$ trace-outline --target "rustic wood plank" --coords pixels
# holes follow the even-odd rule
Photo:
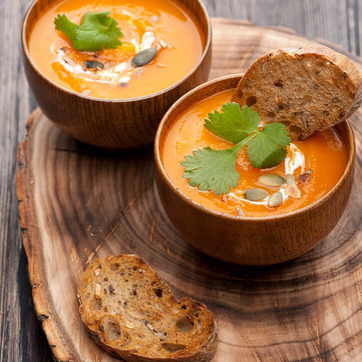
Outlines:
[[[29,1],[7,1],[2,4],[2,10],[0,16],[0,62],[1,67],[0,76],[0,214],[0,312],[0,361],[42,361],[50,359],[51,354],[43,332],[35,315],[27,269],[27,261],[21,239],[21,235],[19,227],[18,209],[15,190],[16,170],[16,154],[17,144],[25,135],[25,121],[35,104],[30,98],[27,84],[22,69],[20,39],[21,20]]]
[[[210,16],[215,17],[222,17],[230,19],[249,19],[249,0],[202,0],[206,6]]]
[[[232,19],[243,19],[248,20],[256,25],[265,26],[282,26],[292,29],[301,34],[310,38],[321,38],[339,45],[355,54],[360,55],[362,42],[361,37],[362,9],[362,0],[301,0],[297,1],[293,0],[229,0],[225,1],[209,0],[203,0],[211,16],[220,16]]]
[[[52,356],[50,348],[40,323],[34,311],[34,306],[31,291],[32,291],[27,270],[28,264],[24,248],[21,248],[20,253],[19,265],[17,275],[19,306],[20,332],[18,344],[16,340],[8,341],[8,350],[10,350],[12,345],[19,345],[19,355],[17,360],[26,361],[47,361],[52,359]],[[11,359],[6,359],[6,354],[5,352],[3,361],[11,361]]]
[[[17,204],[15,193],[15,180],[16,146],[19,140],[23,140],[25,133],[25,122],[30,113],[36,106],[29,92],[21,65],[21,55],[19,43],[21,19],[31,0],[2,1],[2,10],[0,14],[0,118],[0,272],[0,282],[2,287],[0,291],[0,361],[44,361],[51,360],[51,354],[35,315],[31,298],[31,290],[27,275],[27,265],[20,239],[20,232],[18,227]],[[251,19],[250,8],[251,0],[203,0],[212,16],[222,16],[237,19]],[[362,20],[362,0],[348,0],[353,7],[354,27],[349,23],[350,31],[355,31],[356,47],[356,53],[360,54],[362,47]],[[316,23],[325,22],[324,17],[330,13],[328,9],[329,1],[314,0],[310,2],[315,5],[316,10],[310,21]],[[340,32],[339,28],[332,23],[332,29],[323,32],[312,33],[317,26],[310,25],[310,33],[301,33],[313,38],[319,36],[334,42],[337,36],[332,32]],[[287,16],[283,14],[283,19],[290,18],[289,22],[280,24],[273,21],[273,25],[283,25],[293,28],[299,14],[292,10]],[[340,45],[344,46],[348,40],[341,38]],[[254,21],[258,24],[258,14],[253,14]],[[265,25],[271,25],[267,18],[263,19]],[[264,1],[263,11],[269,12]],[[345,47],[354,51],[352,45]],[[282,12],[287,11],[281,7]]]
[[[251,16],[250,20],[257,25],[261,25],[265,26],[270,25],[281,25],[293,29],[298,33],[302,34],[310,38],[320,37],[340,45],[346,49],[350,49],[347,39],[347,35],[348,31],[346,1],[336,0],[321,0],[317,2],[312,0],[302,0],[298,1],[288,0],[250,0],[251,12]]]
[[[358,42],[358,21],[356,24],[356,19],[355,14],[358,15],[358,9],[356,12],[357,1],[355,0],[347,0],[346,3],[346,15],[348,30],[347,35],[348,45],[348,49],[353,52],[359,54],[358,49],[357,49],[359,45]]]
[[[362,53],[362,0],[356,0],[354,1],[353,10],[354,23],[354,27],[353,31],[355,32],[356,44],[356,54],[361,55]]]

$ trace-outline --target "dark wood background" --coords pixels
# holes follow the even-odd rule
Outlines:
[[[0,362],[25,361],[52,361],[50,349],[34,311],[31,296],[31,289],[27,273],[27,262],[21,239],[16,192],[16,154],[17,144],[25,138],[25,123],[32,110],[36,108],[36,104],[31,95],[22,69],[20,39],[20,31],[22,19],[30,0],[1,0],[0,25],[0,172],[0,346]],[[362,0],[203,0],[209,11],[210,15],[235,19],[246,19],[257,25],[268,26],[281,26],[293,29],[298,33],[311,38],[322,38],[339,45],[357,55],[361,55],[362,39]]]

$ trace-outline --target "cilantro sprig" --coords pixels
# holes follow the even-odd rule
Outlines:
[[[104,49],[113,49],[122,44],[118,38],[123,36],[121,29],[117,27],[118,23],[112,17],[108,16],[110,12],[106,11],[98,13],[94,13],[90,11],[84,15],[80,26],[74,23],[69,20],[66,15],[59,15],[55,18],[54,22],[56,30],[62,31],[72,43],[74,48],[81,51],[98,51]]]
[[[229,192],[231,188],[236,187],[240,178],[235,166],[238,153],[244,146],[247,146],[247,152],[248,160],[254,168],[269,168],[277,165],[285,159],[287,153],[286,146],[290,144],[291,140],[288,132],[283,124],[279,123],[268,123],[260,131],[258,126],[262,120],[257,112],[246,106],[242,109],[238,103],[228,103],[223,105],[220,112],[209,113],[204,125],[209,131],[222,138],[235,144],[231,149],[217,150],[206,147],[199,149],[193,151],[193,155],[186,155],[185,160],[180,163],[185,169],[183,177],[187,179],[190,185],[196,187],[204,191],[212,191],[218,195]]]

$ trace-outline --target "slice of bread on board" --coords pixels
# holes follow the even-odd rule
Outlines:
[[[209,361],[215,353],[216,345],[217,328],[212,313],[204,304],[187,297],[176,300],[168,286],[157,274],[152,268],[135,255],[120,255],[116,257],[110,256],[105,259],[96,259],[85,272],[79,286],[78,292],[79,310],[81,317],[91,336],[98,345],[109,353],[128,361]]]
[[[267,123],[275,121],[284,123],[287,127],[292,139],[302,140],[317,131],[321,131],[341,122],[351,115],[360,105],[362,98],[362,74],[360,69],[350,60],[345,56],[323,46],[310,46],[297,49],[288,48],[271,51],[255,61],[247,71],[240,81],[234,94],[232,101],[238,102],[241,106],[245,105],[250,106],[259,113],[263,121]]]

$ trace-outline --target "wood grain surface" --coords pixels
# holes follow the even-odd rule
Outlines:
[[[21,20],[31,0],[1,1],[2,8],[0,18],[0,171],[0,316],[0,361],[52,361],[51,352],[35,314],[31,294],[31,288],[27,272],[27,259],[22,245],[15,185],[16,171],[16,154],[17,144],[25,138],[25,124],[30,112],[36,108],[36,104],[30,93],[22,68],[20,38]],[[290,28],[310,38],[322,38],[339,45],[357,55],[361,55],[362,39],[362,0],[207,0],[203,0],[211,16],[218,16],[235,19],[246,19],[258,25],[267,26],[281,26]],[[357,228],[361,226],[360,219],[354,222]],[[294,11],[297,5],[299,11]]]
[[[19,147],[18,193],[24,244],[29,262],[29,272],[35,307],[55,357],[59,360],[108,361],[113,359],[100,350],[88,337],[77,313],[76,288],[82,271],[94,257],[133,252],[137,254],[153,266],[168,283],[178,297],[189,295],[207,304],[217,318],[219,329],[219,343],[214,361],[273,361],[328,360],[357,361],[361,354],[359,340],[361,335],[360,304],[361,267],[360,252],[362,233],[360,229],[362,197],[361,175],[362,115],[360,110],[351,119],[356,134],[358,160],[352,197],[342,218],[333,232],[313,250],[296,260],[269,268],[247,268],[224,263],[210,258],[194,249],[175,232],[159,204],[153,178],[153,157],[151,148],[138,153],[128,154],[109,154],[74,141],[60,131],[38,110],[28,120],[27,139]],[[305,45],[309,41],[288,32],[257,27],[245,23],[214,19],[214,57],[211,77],[242,71],[258,56],[270,48]],[[355,61],[361,63],[360,58],[352,57]]]

